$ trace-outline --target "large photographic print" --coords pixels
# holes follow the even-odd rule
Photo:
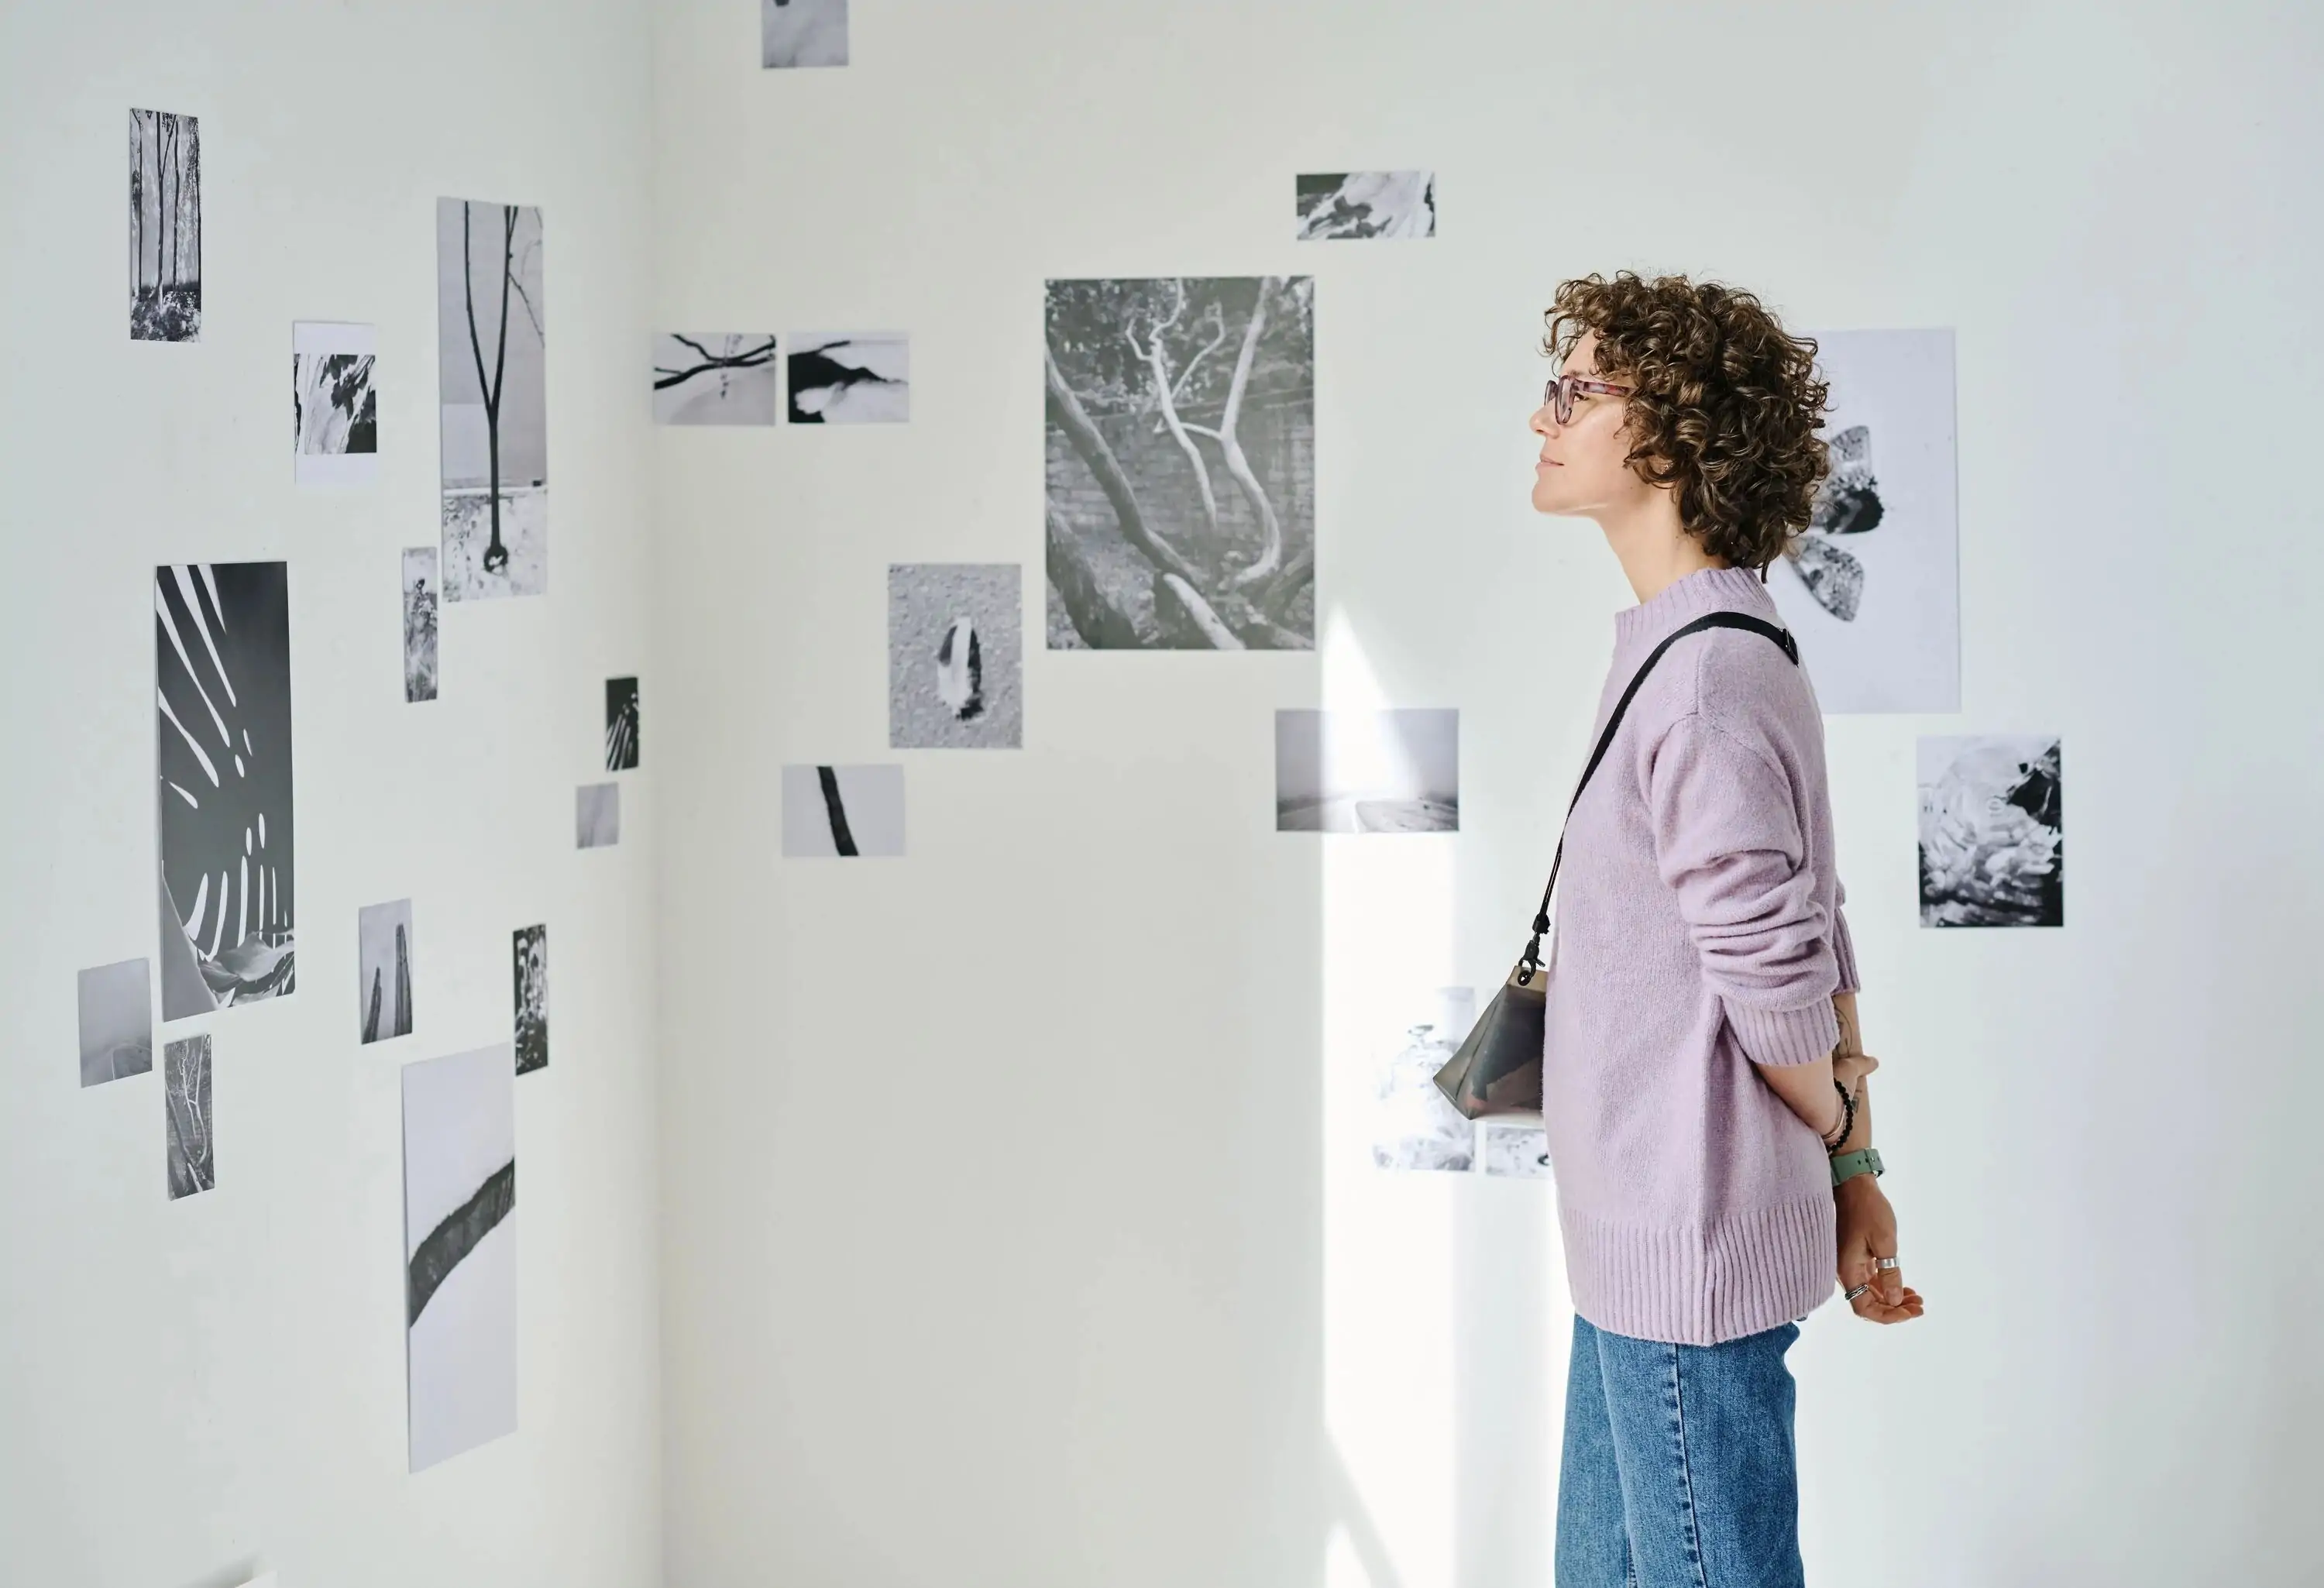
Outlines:
[[[291,713],[287,564],[263,562],[165,566],[156,570],[154,587],[162,1018],[174,1020],[292,992],[295,986]]]
[[[1923,927],[2059,927],[2063,925],[2061,743],[2056,737],[1922,738],[1918,745],[1920,909]]]
[[[447,601],[541,595],[547,590],[547,510],[545,337],[541,215],[535,208],[442,198],[438,203],[438,250],[442,595]]]
[[[1314,642],[1314,328],[1311,277],[1062,280],[1047,283],[1045,360],[1047,646],[1053,649],[1312,649]]]
[[[410,1471],[416,1472],[515,1430],[518,1415],[513,1071],[510,1048],[505,1045],[405,1066],[402,1072]]]
[[[200,157],[198,118],[189,115],[133,108],[129,113],[129,239],[131,275],[130,334],[133,340],[190,342],[198,340],[202,317]]]

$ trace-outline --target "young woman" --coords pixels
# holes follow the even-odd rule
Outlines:
[[[1821,716],[1810,681],[1787,645],[1748,628],[1712,627],[1675,641],[1647,674],[1569,820],[1546,993],[1544,1103],[1575,1309],[1555,1555],[1558,1588],[1792,1588],[1804,1580],[1797,1535],[1793,1384],[1784,1354],[1837,1278],[1858,1316],[1885,1325],[1921,1316],[1922,1299],[1902,1282],[1894,1216],[1882,1192],[1854,1001],[1858,984],[1834,857]],[[1802,526],[1826,467],[1813,343],[1791,337],[1753,296],[1711,283],[1626,274],[1564,282],[1549,314],[1547,352],[1562,363],[1530,426],[1542,441],[1532,498],[1538,512],[1596,520],[1639,602],[1616,616],[1614,654],[1591,743],[1650,651],[1706,613],[1734,612],[1781,627],[1764,580]]]

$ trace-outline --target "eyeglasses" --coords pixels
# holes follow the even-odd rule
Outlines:
[[[1554,377],[1545,387],[1544,406],[1550,408],[1556,422],[1561,425],[1571,423],[1576,394],[1627,397],[1634,392],[1634,388],[1577,376],[1568,374]]]

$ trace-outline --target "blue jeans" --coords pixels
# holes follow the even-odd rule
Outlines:
[[[1608,1333],[1575,1317],[1558,1502],[1555,1571],[1556,1588],[1803,1588],[1803,1567],[1798,1544],[1794,1382],[1784,1358],[1800,1331],[1792,1324],[1711,1347],[1655,1343]]]

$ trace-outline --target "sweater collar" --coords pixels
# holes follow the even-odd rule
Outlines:
[[[1617,649],[1652,642],[1696,617],[1715,611],[1740,611],[1772,621],[1779,621],[1773,600],[1756,569],[1726,568],[1702,569],[1674,582],[1650,600],[1618,612],[1615,615]]]

